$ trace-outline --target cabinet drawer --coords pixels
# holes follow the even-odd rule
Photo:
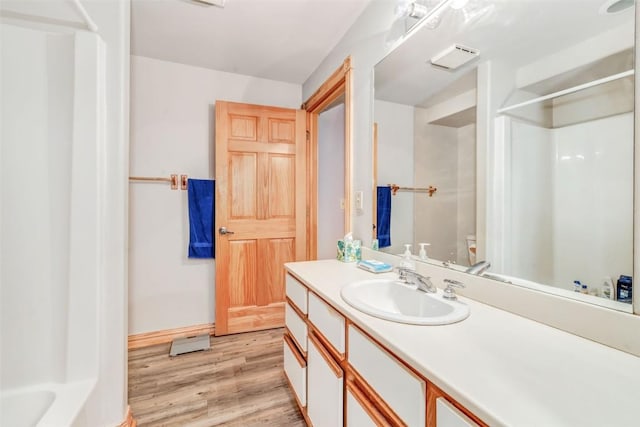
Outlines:
[[[308,361],[308,391],[307,414],[313,426],[318,427],[331,427],[343,425],[343,390],[344,372],[328,351],[317,339],[312,332],[309,336]]]
[[[345,348],[345,319],[342,315],[332,308],[316,295],[310,292],[308,297],[309,305],[308,317],[313,325],[327,340],[342,359],[344,358]]]
[[[287,273],[285,283],[286,291],[286,295],[296,306],[305,316],[308,312],[307,303],[307,288],[295,278],[291,275]]]
[[[288,302],[285,305],[285,324],[295,342],[303,353],[307,353],[307,327],[306,323],[291,306],[290,306]]]
[[[291,338],[286,333],[284,336],[284,370],[298,402],[301,408],[306,407],[306,395],[307,389],[306,385],[307,377],[307,363],[297,349]]]
[[[348,334],[349,343],[348,362],[395,413],[401,420],[409,426],[425,426],[426,420],[426,382],[403,366],[397,359],[371,340],[353,325],[349,325]]]
[[[478,424],[472,420],[462,412],[450,403],[444,398],[441,397],[436,400],[436,427],[478,427]]]

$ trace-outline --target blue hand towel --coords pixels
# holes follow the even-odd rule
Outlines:
[[[188,258],[214,258],[215,252],[214,228],[215,208],[215,182],[212,180],[188,179],[188,188],[189,221],[190,231],[189,247]]]
[[[392,196],[390,187],[386,186],[379,186],[377,189],[377,237],[380,248],[391,246],[390,232],[391,212],[391,200]]]

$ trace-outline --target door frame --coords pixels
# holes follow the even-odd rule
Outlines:
[[[352,140],[353,136],[352,125],[353,108],[352,91],[352,68],[351,59],[349,55],[342,63],[301,106],[307,113],[307,138],[309,144],[307,154],[307,260],[317,260],[317,221],[318,203],[317,199],[318,189],[318,117],[325,108],[344,94],[344,224],[345,232],[351,231],[352,212],[351,199],[352,173]]]

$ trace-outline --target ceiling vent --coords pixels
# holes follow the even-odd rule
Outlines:
[[[430,59],[431,64],[439,68],[450,70],[454,70],[479,56],[479,50],[455,44],[440,53]]]

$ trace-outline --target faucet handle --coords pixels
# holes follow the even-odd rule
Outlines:
[[[456,280],[450,279],[446,279],[445,277],[444,281],[447,285],[443,292],[443,298],[449,300],[457,300],[457,296],[455,292],[454,287],[460,288],[464,288],[465,286],[463,283]]]
[[[443,282],[447,283],[447,287],[453,286],[454,287],[463,288],[466,286],[461,282],[453,279],[449,279],[445,278]]]

